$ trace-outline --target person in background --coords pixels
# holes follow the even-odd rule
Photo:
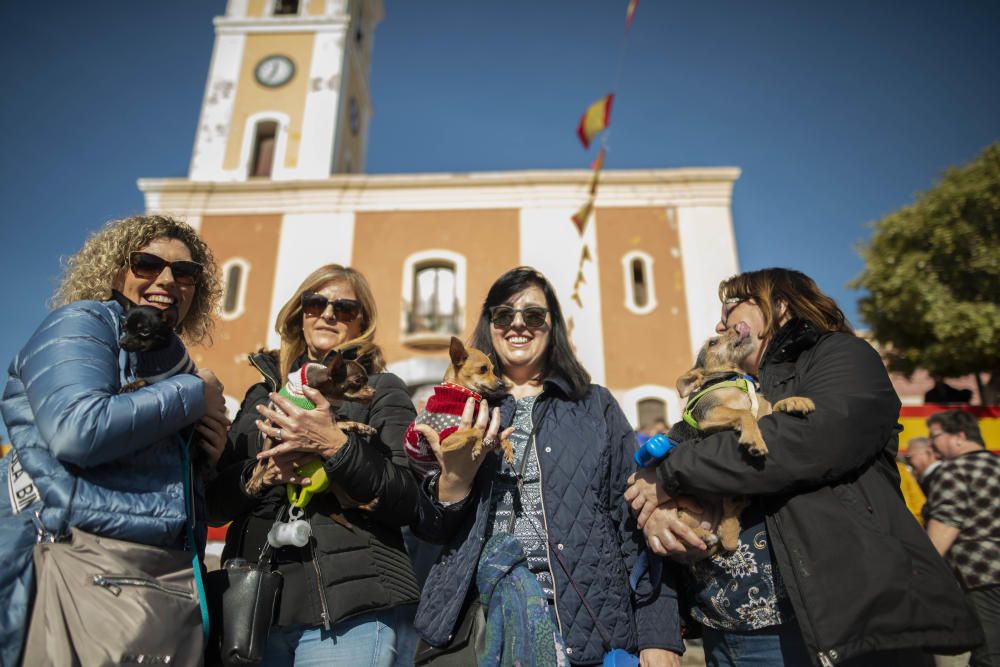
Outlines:
[[[929,438],[921,436],[909,439],[907,443],[906,456],[907,461],[913,470],[925,496],[929,495],[936,475],[941,466],[941,459],[931,445]]]
[[[900,477],[900,489],[907,508],[920,524],[924,524],[922,512],[926,499],[925,495],[903,457],[897,455],[896,462],[897,471]]]
[[[985,644],[972,650],[971,663],[974,667],[1000,667],[1000,458],[987,450],[975,416],[958,410],[935,413],[927,419],[930,443],[944,461],[927,501],[924,514],[927,519],[927,533],[937,550],[953,568],[968,600],[974,608],[986,637]]]

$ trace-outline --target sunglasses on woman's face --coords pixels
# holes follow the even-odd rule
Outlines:
[[[155,279],[162,273],[163,269],[169,266],[174,279],[178,284],[190,286],[196,284],[203,271],[203,266],[196,262],[188,260],[168,261],[154,254],[140,251],[135,251],[129,254],[129,267],[132,273],[140,279],[149,280]]]
[[[332,306],[334,315],[339,322],[349,323],[357,318],[361,313],[362,307],[360,301],[349,299],[339,299],[331,300],[321,294],[313,292],[304,292],[301,296],[301,306],[304,313],[312,317],[319,317],[325,312],[328,306]]]
[[[522,309],[517,309],[505,305],[501,305],[490,308],[491,323],[498,328],[510,328],[515,320],[517,314],[521,312],[523,321],[526,327],[531,328],[540,328],[545,326],[548,310],[542,307],[536,306],[532,306]]]

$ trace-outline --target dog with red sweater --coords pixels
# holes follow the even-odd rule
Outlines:
[[[441,384],[434,388],[434,394],[429,398],[425,407],[407,429],[404,438],[404,448],[410,460],[411,467],[421,479],[439,467],[437,461],[426,440],[414,427],[418,425],[426,424],[436,431],[445,450],[469,447],[473,461],[482,454],[483,442],[476,439],[445,445],[445,439],[459,429],[462,414],[468,399],[475,398],[477,409],[482,400],[499,400],[507,389],[506,383],[495,374],[493,365],[488,356],[476,348],[467,348],[457,337],[452,337],[449,346],[450,363]],[[506,459],[513,465],[513,452],[509,441],[505,439],[499,442]]]

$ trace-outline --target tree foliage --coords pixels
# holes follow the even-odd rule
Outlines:
[[[914,203],[890,214],[875,223],[873,237],[859,251],[867,267],[851,284],[869,292],[859,303],[861,315],[870,325],[874,338],[887,347],[891,369],[910,374],[919,366],[938,376],[955,377],[978,372],[993,372],[991,386],[1000,382],[1000,140],[985,149],[975,161],[962,167],[949,169],[932,189],[919,195]]]

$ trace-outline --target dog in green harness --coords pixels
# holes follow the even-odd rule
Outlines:
[[[806,414],[816,409],[812,400],[804,397],[788,397],[772,405],[759,391],[756,380],[740,370],[740,364],[753,349],[750,330],[745,324],[740,323],[722,334],[708,339],[699,352],[695,367],[678,379],[677,388],[681,397],[687,399],[683,417],[684,422],[701,433],[732,429],[740,432],[739,442],[752,457],[764,456],[769,452],[756,421],[774,412]],[[718,526],[713,532],[702,525],[702,518],[686,514],[682,518],[710,546],[719,545],[728,552],[737,549],[740,530],[739,516],[748,503],[746,498],[722,497],[721,502],[721,513]]]

